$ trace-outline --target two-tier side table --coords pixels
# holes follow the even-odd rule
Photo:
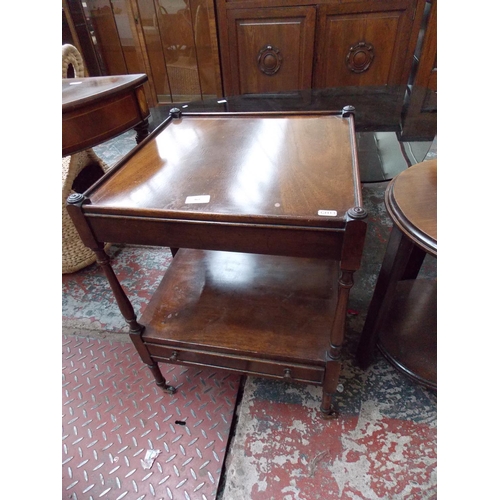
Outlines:
[[[165,122],[84,193],[71,195],[67,208],[84,243],[94,250],[110,284],[140,356],[153,372],[157,384],[168,392],[173,392],[160,371],[158,362],[215,367],[241,373],[323,386],[321,414],[326,418],[338,415],[334,399],[339,379],[346,312],[353,275],[360,265],[366,230],[357,162],[353,107],[346,106],[342,111],[291,113],[284,112],[252,113],[183,113],[174,108]],[[152,245],[171,247],[174,258],[141,318],[137,318],[103,248],[104,242]]]

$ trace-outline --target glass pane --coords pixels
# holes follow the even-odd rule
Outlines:
[[[111,6],[108,0],[86,0],[88,10],[97,41],[97,45],[105,67],[105,73],[109,75],[118,75],[127,73],[127,68],[123,54],[113,13]]]
[[[217,69],[219,66],[218,49],[214,7],[210,0],[190,0],[193,17],[194,34],[201,88],[201,91],[204,98],[214,98],[218,95],[222,95],[220,75]]]
[[[156,91],[159,104],[172,102],[162,44],[155,7],[152,0],[138,0],[138,6],[147,54]]]
[[[127,69],[127,73],[131,74],[138,73],[145,73],[145,69],[142,63],[142,58],[139,44],[135,30],[135,23],[133,13],[131,12],[128,0],[111,0],[117,30],[121,46]]]
[[[191,11],[188,0],[158,0],[157,13],[166,67],[173,101],[178,102],[201,99],[201,92]]]

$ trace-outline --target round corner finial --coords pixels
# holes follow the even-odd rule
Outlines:
[[[351,115],[355,115],[355,107],[351,105],[347,105],[342,108],[342,117],[347,117]]]
[[[179,108],[175,107],[170,109],[170,115],[174,118],[180,118],[182,114],[182,112]]]
[[[364,208],[362,207],[352,207],[347,211],[347,215],[353,219],[362,219],[366,218],[368,214]]]
[[[83,194],[77,193],[73,193],[68,196],[67,201],[68,204],[78,204],[82,202],[85,198]]]

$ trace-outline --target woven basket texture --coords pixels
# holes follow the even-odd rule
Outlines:
[[[68,70],[70,65],[72,65],[74,69],[74,73],[75,77],[79,78],[83,78],[85,75],[85,69],[83,59],[77,48],[70,44],[64,44],[62,47],[62,78],[68,78]]]
[[[91,148],[71,156],[66,157],[62,159],[62,274],[75,272],[95,262],[96,258],[94,252],[83,244],[66,208],[66,201],[69,195],[73,193],[72,185],[75,179],[84,168],[91,164],[99,164],[104,174],[110,167],[102,161],[94,152]]]

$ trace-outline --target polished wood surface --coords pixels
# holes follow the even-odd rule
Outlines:
[[[293,0],[246,0],[242,1],[216,0],[218,29],[225,96],[253,93],[345,86],[406,84],[410,74],[412,58],[416,46],[426,0],[405,0],[349,2],[340,2],[336,0],[307,0],[300,2]],[[260,50],[267,45],[279,51],[282,61],[276,72],[263,73],[260,64]],[[267,63],[274,68],[272,52]]]
[[[405,235],[424,250],[433,255],[437,255],[437,160],[430,160],[411,167],[400,174],[390,183],[386,192],[386,203],[388,212],[394,222]]]
[[[352,119],[329,113],[291,114],[271,114],[265,116],[238,114],[223,114],[185,115],[181,118],[172,120],[133,154],[133,161],[123,161],[87,194],[92,203],[84,207],[94,235],[109,241],[218,250],[230,249],[243,252],[340,259],[341,245],[347,212],[362,202],[355,151],[352,147]],[[141,220],[141,232],[135,231],[139,216]]]
[[[398,281],[395,296],[385,323],[379,334],[379,348],[388,360],[412,379],[437,390],[437,336],[436,332],[437,318],[437,280],[425,279]]]
[[[357,352],[358,361],[363,368],[367,368],[373,360],[377,343],[388,360],[413,379],[432,389],[437,389],[437,357],[436,353],[437,331],[436,294],[437,280],[422,281],[419,273],[426,254],[437,257],[437,159],[414,165],[393,179],[386,190],[386,206],[389,214],[394,223],[372,299],[368,311]]]
[[[141,131],[141,140],[147,133],[147,119],[150,113],[145,96],[143,85],[147,80],[147,76],[143,74],[137,75],[126,75],[106,77],[95,77],[62,79],[62,155],[66,156],[99,144],[134,127]]]
[[[311,115],[299,116],[228,116],[224,115],[188,116],[174,120],[135,154],[133,162],[127,162],[91,193],[92,205],[88,207],[89,212],[137,215],[255,223],[306,224],[310,226],[344,226],[345,211],[356,205],[355,192],[358,188],[355,183],[349,121],[335,115]],[[322,210],[336,211],[335,215],[323,216],[317,214]],[[193,196],[207,197],[196,202],[188,203]]]
[[[71,195],[67,208],[84,243],[96,252],[141,358],[151,369],[160,388],[168,389],[156,363],[163,362],[212,366],[244,373],[319,384],[323,387],[321,414],[328,419],[338,414],[333,401],[341,370],[341,354],[349,295],[354,273],[360,266],[366,230],[357,161],[352,109],[341,112],[233,114],[173,114],[164,124],[83,194]],[[169,246],[175,257],[139,323],[103,249],[103,241]]]
[[[411,2],[377,2],[377,9],[364,9],[350,3],[336,2],[331,5],[327,4],[319,6],[318,14],[317,53],[317,61],[313,86],[319,88],[355,85],[367,85],[402,84],[408,80],[409,72],[407,60],[411,58],[415,44],[414,9]],[[424,1],[419,1],[419,10],[423,9]]]
[[[325,347],[328,343],[330,323],[334,313],[338,262],[315,259],[301,259],[238,253],[180,249],[158,289],[140,320],[146,327],[143,339],[154,356],[170,357],[173,350],[178,349],[178,361],[192,361],[191,352],[210,355],[226,354],[233,357],[226,366],[244,368],[251,361],[256,368],[263,359],[289,363],[292,378],[295,378],[293,364],[302,365],[302,371],[307,372],[306,366],[312,367],[308,382],[321,383],[324,370]],[[284,376],[282,368],[271,372],[280,377]],[[306,375],[302,372],[302,381]]]
[[[316,10],[313,6],[302,6],[283,9],[239,9],[229,10],[227,14],[230,39],[236,42],[230,46],[230,66],[232,86],[228,95],[253,94],[266,92],[289,91],[311,88],[312,82],[313,58]]]

